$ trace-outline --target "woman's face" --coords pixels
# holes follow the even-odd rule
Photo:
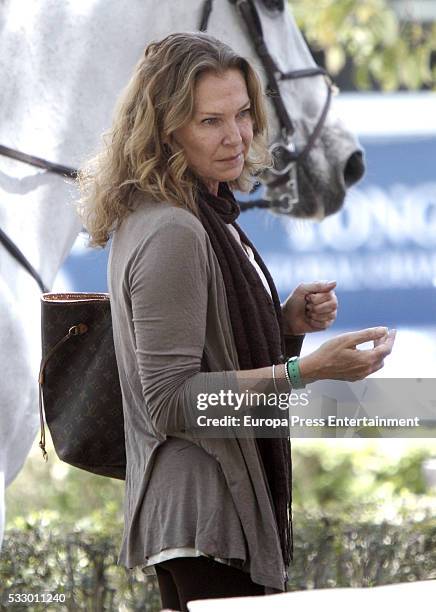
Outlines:
[[[184,151],[189,167],[204,182],[211,192],[217,194],[219,182],[225,182],[237,179],[243,170],[244,160],[248,153],[253,139],[253,125],[250,108],[250,102],[243,73],[236,69],[230,69],[222,75],[206,73],[200,77],[195,89],[194,116],[187,124],[173,133],[173,139]]]

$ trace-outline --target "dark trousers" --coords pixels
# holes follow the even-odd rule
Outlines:
[[[168,560],[155,565],[162,602],[162,607],[184,612],[188,612],[187,602],[191,600],[213,598],[264,595],[266,591],[264,587],[253,582],[248,574],[238,569],[213,560],[203,556],[198,557],[180,557]]]

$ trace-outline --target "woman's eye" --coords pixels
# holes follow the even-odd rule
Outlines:
[[[216,123],[217,122],[217,118],[207,118],[202,121],[202,124],[208,125],[212,125]]]
[[[216,117],[211,117],[209,118],[205,118],[201,123],[205,125],[214,125],[218,124],[220,118]],[[241,118],[245,118],[250,116],[251,114],[251,108],[247,108],[239,112],[238,116]]]

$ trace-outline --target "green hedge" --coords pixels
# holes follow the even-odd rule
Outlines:
[[[155,578],[139,578],[115,565],[118,545],[107,533],[98,533],[90,529],[68,531],[56,518],[39,517],[22,522],[21,527],[7,530],[0,561],[1,610],[26,610],[30,612],[42,610],[65,611],[89,610],[93,612],[108,611],[139,611],[154,612],[160,610],[160,600]],[[366,586],[436,578],[436,519],[430,515],[421,517],[420,521],[402,520],[398,524],[380,523],[345,523],[337,518],[321,516],[317,518],[297,514],[294,518],[295,532],[294,560],[290,569],[289,590],[327,587]],[[42,593],[65,593],[66,603],[57,602],[51,605],[19,603],[7,604],[8,596],[25,593],[39,594],[40,598]]]
[[[436,490],[428,487],[423,479],[422,464],[425,459],[436,455],[435,441],[420,440],[417,444],[397,449],[397,442],[352,442],[348,447],[343,440],[305,442],[297,440],[293,442],[293,479],[295,558],[291,568],[290,589],[371,585],[436,578]],[[122,509],[123,483],[95,476],[60,463],[51,449],[49,463],[43,462],[36,447],[17,479],[6,491],[7,529],[0,561],[0,610],[57,610],[121,611],[142,610],[153,612],[161,608],[155,579],[130,575],[116,563],[123,523]],[[5,605],[9,595],[24,594],[62,593],[66,598],[65,604],[57,602],[50,606],[20,603]]]

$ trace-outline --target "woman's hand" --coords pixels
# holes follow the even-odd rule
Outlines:
[[[357,381],[365,378],[383,367],[385,357],[391,353],[395,338],[396,330],[389,330],[385,327],[376,327],[340,335],[324,343],[316,351],[299,359],[300,374],[304,382],[309,383],[318,380],[332,379],[350,381]],[[359,350],[357,345],[373,340],[373,349]]]
[[[331,326],[336,319],[338,303],[334,290],[336,286],[336,281],[318,281],[310,283],[302,283],[291,293],[282,306],[282,310],[284,330],[284,334],[297,335],[324,330]]]

